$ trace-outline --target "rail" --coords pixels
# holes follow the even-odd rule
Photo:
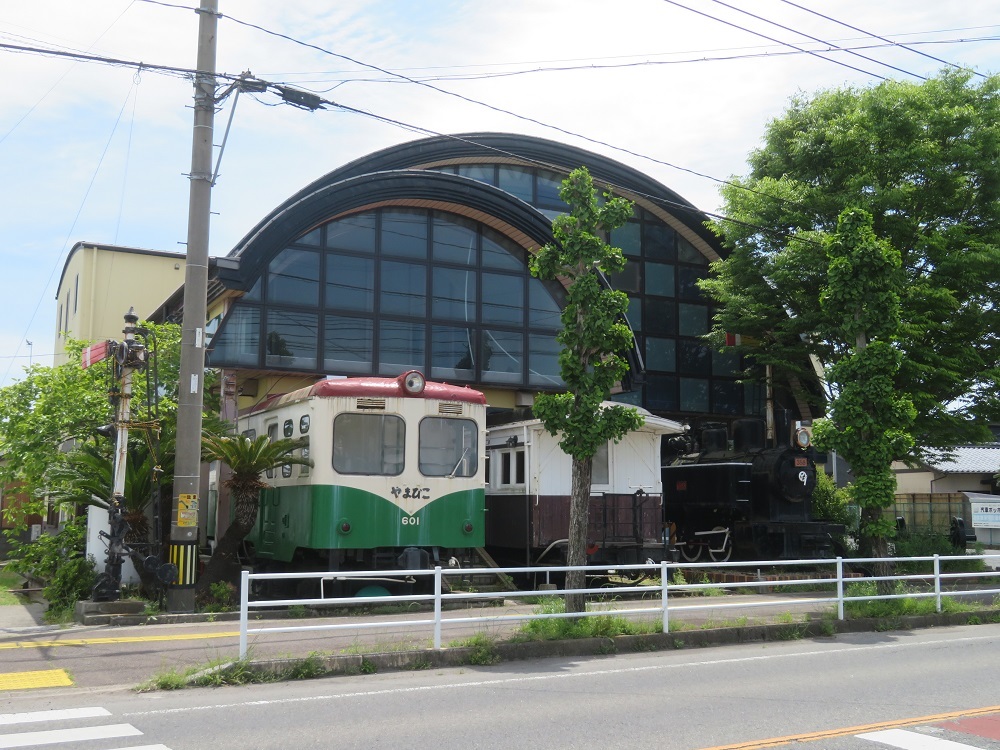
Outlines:
[[[999,595],[998,571],[942,572],[942,564],[989,559],[1000,565],[1000,554],[975,555],[903,557],[897,558],[841,558],[821,560],[637,564],[616,566],[570,566],[469,569],[436,567],[431,570],[392,571],[393,578],[427,582],[428,593],[363,597],[365,605],[415,603],[433,606],[427,616],[394,621],[353,619],[350,623],[308,624],[250,627],[250,610],[311,606],[333,607],[359,604],[358,597],[326,597],[306,599],[251,599],[251,582],[284,580],[355,581],[385,580],[386,571],[338,571],[307,573],[242,573],[241,588],[239,654],[241,659],[247,656],[249,637],[273,633],[398,628],[433,628],[433,649],[441,650],[443,625],[472,624],[494,625],[544,619],[606,616],[611,613],[633,617],[648,615],[662,618],[662,632],[669,633],[671,612],[676,614],[681,605],[678,594],[705,593],[715,589],[735,591],[765,587],[834,587],[834,595],[794,599],[798,605],[836,605],[838,620],[845,620],[845,603],[875,600],[934,598],[936,611],[941,612],[943,597]],[[614,595],[642,594],[650,598],[627,608],[590,608],[587,612],[522,613],[442,616],[447,603],[520,600],[573,593],[606,598],[608,577],[627,583],[613,587]],[[447,579],[487,573],[521,576],[531,574],[562,577],[570,570],[582,570],[596,585],[584,588],[552,590],[552,586],[533,591],[460,592],[445,589]],[[883,581],[911,582],[920,581],[930,585],[930,590],[885,594],[846,594],[846,584]],[[788,607],[789,600],[720,602],[710,598],[706,603],[683,602],[683,612],[754,607]],[[873,566],[894,566],[900,563],[932,563],[932,572],[877,576],[866,571]],[[763,577],[759,571],[796,568],[809,567],[806,577]],[[990,579],[994,587],[944,590],[947,583],[980,579]],[[728,569],[742,571],[744,580],[713,582],[704,580],[710,572],[717,576]],[[688,584],[684,576],[701,572],[703,581]],[[634,582],[639,578],[658,582],[644,584]]]

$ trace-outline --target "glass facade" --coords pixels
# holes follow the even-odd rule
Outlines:
[[[208,360],[211,366],[232,366],[338,374],[396,375],[407,369],[421,369],[433,379],[542,390],[561,389],[556,336],[564,293],[560,285],[536,280],[529,275],[525,250],[483,224],[456,215],[423,209],[387,207],[343,218],[314,229],[276,254],[252,290],[237,302],[217,332]],[[633,390],[614,398],[672,416],[760,414],[762,401],[756,388],[738,383],[742,362],[732,352],[713,352],[701,338],[710,330],[713,311],[697,284],[708,275],[708,261],[696,247],[656,215],[638,206],[632,219],[608,238],[627,255],[627,267],[608,282],[630,296],[627,317],[646,371],[633,381]],[[459,175],[498,187],[552,218],[568,209],[558,196],[563,175],[552,170],[484,163],[439,167],[434,170]]]
[[[478,223],[455,215],[422,209],[384,208],[329,222],[276,253],[252,291],[236,302],[214,337],[207,364],[333,374],[394,376],[410,369],[420,369],[434,379],[544,389],[560,389],[556,335],[564,292],[560,284],[542,282],[529,275],[525,251],[502,235]]]

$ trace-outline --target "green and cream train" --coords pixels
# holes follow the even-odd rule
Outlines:
[[[305,388],[266,400],[239,419],[242,434],[305,439],[313,466],[285,465],[267,473],[269,488],[262,491],[257,527],[248,537],[257,570],[425,569],[459,550],[482,548],[485,540],[485,396],[467,387],[429,382],[416,370],[394,378],[360,377],[324,380]]]

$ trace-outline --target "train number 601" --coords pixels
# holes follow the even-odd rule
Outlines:
[[[420,525],[420,518],[413,516],[404,516],[401,520],[402,525]]]

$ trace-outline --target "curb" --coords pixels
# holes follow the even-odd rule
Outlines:
[[[846,633],[903,631],[926,628],[1000,622],[1000,608],[957,613],[846,620],[814,620],[792,623],[756,625],[737,627],[553,641],[498,642],[485,647],[468,647],[344,655],[314,655],[306,658],[317,660],[323,677],[468,666],[488,666],[504,662],[561,657],[605,656],[757,642],[787,641],[808,638],[827,638]],[[244,665],[281,679],[302,663],[304,659],[248,660]]]

